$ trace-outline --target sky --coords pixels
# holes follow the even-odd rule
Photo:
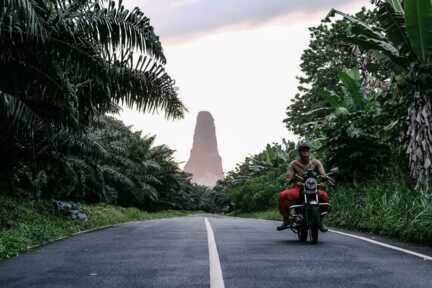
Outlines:
[[[258,153],[264,149],[267,143],[280,142],[283,138],[296,141],[297,137],[288,131],[282,121],[285,117],[286,108],[296,93],[298,84],[296,76],[301,75],[300,66],[300,56],[309,43],[309,27],[318,25],[332,7],[350,13],[355,13],[363,6],[368,6],[369,0],[316,0],[312,1],[296,0],[123,0],[125,6],[130,9],[137,6],[148,16],[161,40],[168,63],[166,69],[179,88],[179,96],[189,111],[183,120],[166,120],[162,114],[146,114],[126,109],[118,116],[128,125],[133,125],[133,130],[142,130],[144,134],[157,135],[156,144],[165,144],[176,150],[175,157],[182,167],[188,159],[191,150],[196,118],[199,111],[208,111],[213,115],[215,122],[219,153],[222,157],[224,172],[230,171],[247,156]]]

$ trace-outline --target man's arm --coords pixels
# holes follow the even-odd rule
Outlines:
[[[293,163],[291,162],[288,167],[287,174],[287,181],[289,182],[293,180],[295,173],[293,166]]]
[[[315,160],[317,161],[317,164],[318,170],[320,174],[330,185],[334,186],[335,182],[334,179],[333,179],[327,175],[322,164],[319,160]]]
[[[327,178],[327,175],[324,168],[322,164],[319,160],[315,160],[316,162],[317,168],[319,173],[322,177]]]

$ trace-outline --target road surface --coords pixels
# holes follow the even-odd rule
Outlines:
[[[211,287],[239,287],[250,288],[291,287],[300,288],[304,287],[395,288],[432,288],[432,261],[331,232],[320,235],[320,243],[316,245],[298,242],[295,235],[288,231],[277,232],[275,228],[278,223],[273,221],[246,219],[208,215],[197,215],[170,219],[128,223],[104,230],[80,235],[50,244],[20,256],[0,262],[0,287],[104,287]]]

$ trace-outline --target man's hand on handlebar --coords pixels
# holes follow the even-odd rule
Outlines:
[[[327,174],[324,178],[330,185],[334,186],[335,184],[335,180],[329,176]]]

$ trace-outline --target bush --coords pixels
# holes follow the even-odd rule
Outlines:
[[[352,187],[354,186],[340,187],[331,194],[332,211],[329,215],[329,220],[331,224],[335,226],[364,231],[390,236],[403,240],[408,240],[428,244],[432,244],[432,199],[413,190],[403,181],[388,181],[384,182],[377,182],[364,186]]]
[[[228,188],[226,192],[228,193],[234,205],[234,209],[243,212],[248,212],[259,211],[277,207],[278,199],[278,193],[284,189],[284,185],[279,181],[270,179],[266,176],[259,176],[261,177],[252,178],[239,185]]]

